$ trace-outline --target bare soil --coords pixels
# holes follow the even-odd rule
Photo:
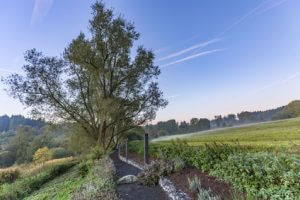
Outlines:
[[[196,194],[191,192],[189,188],[188,180],[188,176],[190,178],[196,177],[195,176],[199,178],[201,183],[201,187],[207,190],[211,190],[214,195],[218,196],[222,199],[232,199],[233,195],[236,194],[236,193],[231,185],[223,181],[218,180],[214,177],[210,176],[206,173],[200,171],[194,168],[185,168],[185,169],[178,173],[171,174],[168,178],[175,184],[175,186],[187,194],[194,199],[196,199]]]

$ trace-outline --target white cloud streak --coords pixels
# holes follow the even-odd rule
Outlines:
[[[219,36],[222,36],[223,35],[230,30],[236,26],[242,23],[243,22],[249,17],[253,15],[260,9],[268,3],[268,1],[266,1],[268,0],[264,1],[254,8],[252,9],[236,21],[232,24],[226,28],[220,33],[219,32]]]
[[[180,94],[176,94],[174,95],[168,96],[167,99],[178,98],[176,97],[182,96]]]
[[[279,6],[289,0],[265,0],[257,6],[252,9],[236,21],[225,29],[225,30],[221,32],[218,36],[222,36],[223,35],[230,30],[236,26],[240,24],[246,20],[248,18],[252,16],[259,15],[264,13],[278,6]]]
[[[34,6],[31,19],[31,26],[33,26],[39,22],[47,15],[51,8],[54,0],[35,0]]]
[[[171,54],[162,58],[158,59],[157,62],[163,61],[169,59],[176,57],[177,57],[191,51],[195,49],[202,48],[210,44],[217,42],[221,40],[221,38],[216,38],[212,40],[211,40],[198,44],[194,45],[190,47],[177,52]]]
[[[268,5],[261,9],[260,10],[260,11],[256,13],[256,15],[260,15],[265,13],[275,8],[288,1],[289,0],[276,0],[278,1],[274,0],[276,1],[271,1]]]
[[[177,60],[173,62],[168,63],[163,65],[161,65],[161,67],[165,67],[177,64],[197,57],[203,56],[214,53],[219,52],[225,50],[223,49],[215,49],[213,50],[205,51],[194,55],[188,56],[184,58]]]
[[[300,77],[300,72],[297,72],[282,80],[274,82],[264,86],[263,87],[259,89],[252,93],[254,94],[267,90],[267,89],[282,85],[286,83],[299,77]]]

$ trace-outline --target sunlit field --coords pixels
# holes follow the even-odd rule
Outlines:
[[[173,139],[184,139],[190,145],[195,146],[202,145],[206,143],[218,142],[243,145],[256,146],[277,147],[294,148],[299,148],[300,142],[300,118],[294,118],[296,119],[283,120],[271,122],[248,125],[237,127],[227,128],[193,133],[189,134],[181,135],[177,135],[158,138],[153,140],[153,142],[167,142],[167,143]]]

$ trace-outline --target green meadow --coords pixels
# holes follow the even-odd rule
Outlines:
[[[281,120],[275,121],[255,124],[245,125],[243,126],[212,130],[182,135],[177,135],[159,138],[154,140],[154,142],[164,143],[168,143],[172,140],[177,139],[182,139],[186,141],[189,145],[194,146],[204,145],[206,143],[220,142],[221,143],[236,144],[249,146],[256,147],[267,147],[286,148],[295,151],[299,151],[300,141],[300,118],[293,118],[295,119]]]

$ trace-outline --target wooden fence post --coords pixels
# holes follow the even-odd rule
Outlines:
[[[126,162],[128,162],[128,139],[126,139],[125,144],[126,158]]]
[[[149,144],[148,133],[145,133],[144,140],[144,164],[147,165],[149,164]]]

